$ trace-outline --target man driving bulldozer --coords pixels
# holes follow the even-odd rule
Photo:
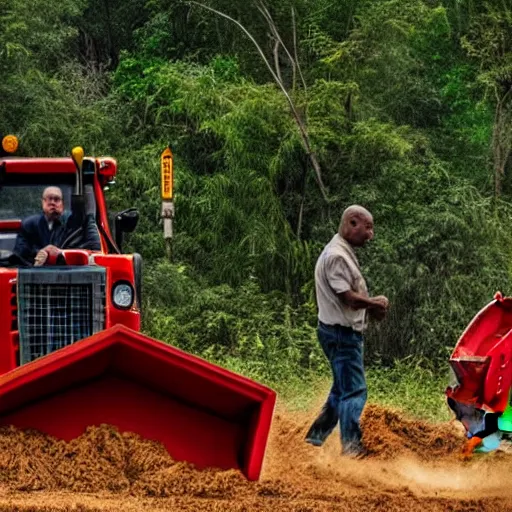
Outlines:
[[[13,252],[23,260],[35,266],[41,266],[45,264],[50,256],[56,256],[59,249],[72,248],[79,248],[91,250],[101,250],[99,234],[92,214],[87,214],[81,223],[78,216],[65,211],[64,200],[62,190],[54,185],[44,189],[42,196],[42,207],[43,213],[30,216],[23,220],[20,231],[18,234]]]

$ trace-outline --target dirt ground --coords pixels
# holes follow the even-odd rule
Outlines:
[[[11,428],[0,429],[0,511],[137,511],[142,510],[211,511],[350,511],[512,511],[512,455],[502,452],[477,456],[465,463],[459,457],[463,437],[460,425],[454,422],[436,426],[407,419],[395,412],[375,406],[368,406],[363,417],[364,440],[370,455],[362,461],[340,458],[340,443],[336,432],[321,449],[304,444],[303,437],[316,411],[302,413],[276,412],[262,477],[259,482],[248,482],[236,471],[197,471],[187,464],[174,462],[160,445],[129,434],[121,434],[109,426],[90,428],[81,438],[66,444],[36,432],[24,432]]]

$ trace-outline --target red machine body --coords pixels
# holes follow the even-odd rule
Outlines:
[[[450,363],[458,382],[447,389],[446,394],[458,402],[489,412],[502,413],[508,405],[510,389],[512,382],[512,298],[503,298],[501,293],[497,293],[494,300],[486,306],[475,316],[458,341],[450,359]]]

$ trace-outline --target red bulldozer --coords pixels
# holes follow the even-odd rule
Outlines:
[[[111,229],[104,190],[113,184],[117,171],[117,162],[111,157],[84,157],[82,148],[75,148],[69,158],[32,158],[15,156],[18,142],[14,136],[3,137],[0,155],[0,425],[13,425],[19,428],[33,428],[68,441],[82,434],[89,425],[112,424],[121,431],[131,431],[162,443],[174,459],[192,462],[197,467],[237,468],[250,479],[259,479],[272,418],[276,395],[268,388],[140,333],[141,317],[142,260],[139,254],[125,254],[122,250],[123,234],[135,230],[139,212],[130,208],[114,215]],[[50,185],[61,188],[65,205],[77,218],[93,215],[101,242],[101,251],[61,247],[56,257],[37,267],[18,257],[14,249],[23,218],[41,212],[42,191]]]

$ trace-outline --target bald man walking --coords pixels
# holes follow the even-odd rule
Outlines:
[[[389,304],[388,299],[383,296],[369,297],[366,284],[361,272],[354,248],[361,247],[374,236],[373,218],[370,212],[361,206],[353,204],[343,212],[338,232],[325,247],[318,260],[315,269],[315,281],[318,310],[318,338],[324,352],[330,363],[333,376],[333,383],[326,402],[306,435],[306,442],[320,447],[339,421],[343,455],[357,457],[364,454],[361,438],[360,417],[367,398],[367,392],[363,362],[363,333],[367,326],[369,315],[379,320],[385,317]]]

